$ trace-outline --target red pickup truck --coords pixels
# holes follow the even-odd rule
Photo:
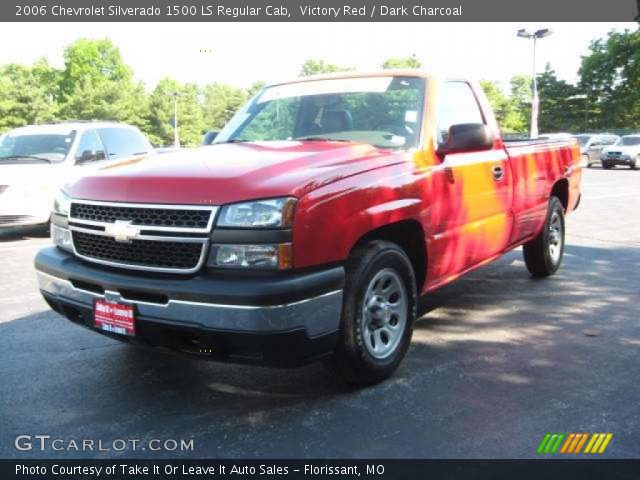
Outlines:
[[[282,365],[298,364],[320,359],[352,383],[369,384],[385,379],[398,367],[410,344],[418,297],[522,245],[527,268],[535,276],[549,276],[559,268],[563,253],[566,214],[577,207],[580,197],[579,149],[574,140],[504,142],[485,96],[476,83],[462,79],[445,79],[413,71],[387,71],[366,75],[352,73],[308,78],[266,87],[238,112],[210,146],[127,162],[82,178],[60,191],[52,217],[53,246],[39,251],[35,261],[40,290],[51,307],[74,322],[122,340],[182,351],[208,358]]]

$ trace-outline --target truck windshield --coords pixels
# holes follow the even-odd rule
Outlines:
[[[0,138],[0,160],[5,159],[12,159],[30,161],[59,162],[65,159],[73,142],[76,131],[69,132],[49,133],[32,133],[10,132]]]
[[[620,139],[617,143],[617,145],[626,146],[631,146],[640,145],[640,136],[625,136],[620,138]]]
[[[424,90],[424,79],[413,77],[379,77],[346,78],[306,81],[280,85],[265,88],[234,116],[217,137],[215,143],[266,141],[339,141],[365,143],[384,148],[396,148],[407,149],[416,146],[419,139]]]

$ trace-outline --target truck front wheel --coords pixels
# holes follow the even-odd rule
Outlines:
[[[557,271],[560,266],[564,250],[565,236],[565,230],[564,209],[560,200],[553,195],[550,199],[546,220],[543,229],[536,238],[523,245],[523,251],[525,263],[527,268],[532,275],[538,277],[544,277],[552,275]]]
[[[396,369],[405,355],[410,344],[414,322],[417,314],[417,292],[415,276],[410,260],[401,248],[394,243],[383,241],[373,241],[355,250],[348,261],[342,311],[340,339],[334,357],[327,362],[328,366],[350,383],[360,385],[370,385],[388,378]]]

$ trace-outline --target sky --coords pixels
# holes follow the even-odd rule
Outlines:
[[[581,55],[587,54],[590,40],[604,36],[613,29],[636,28],[635,23],[552,23],[538,24],[516,23],[173,23],[42,23],[36,24],[0,23],[0,45],[15,45],[18,39],[19,48],[4,48],[0,50],[0,64],[13,62],[29,64],[45,56],[54,66],[63,66],[63,47],[79,38],[109,38],[120,48],[124,61],[133,68],[136,77],[151,90],[162,77],[169,76],[179,81],[203,84],[217,81],[245,87],[258,80],[271,81],[285,80],[297,76],[301,65],[307,58],[315,58],[361,70],[376,70],[388,57],[416,55],[428,69],[446,74],[499,81],[505,87],[512,75],[532,72],[532,41],[515,37],[518,29],[551,28],[554,34],[538,42],[538,71],[548,62],[561,78],[571,82],[576,81]]]

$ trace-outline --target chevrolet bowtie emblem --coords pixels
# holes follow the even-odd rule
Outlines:
[[[115,223],[107,225],[105,228],[105,233],[114,237],[115,240],[119,242],[129,242],[138,236],[140,232],[140,228],[131,224],[131,221],[117,220],[116,219]]]

